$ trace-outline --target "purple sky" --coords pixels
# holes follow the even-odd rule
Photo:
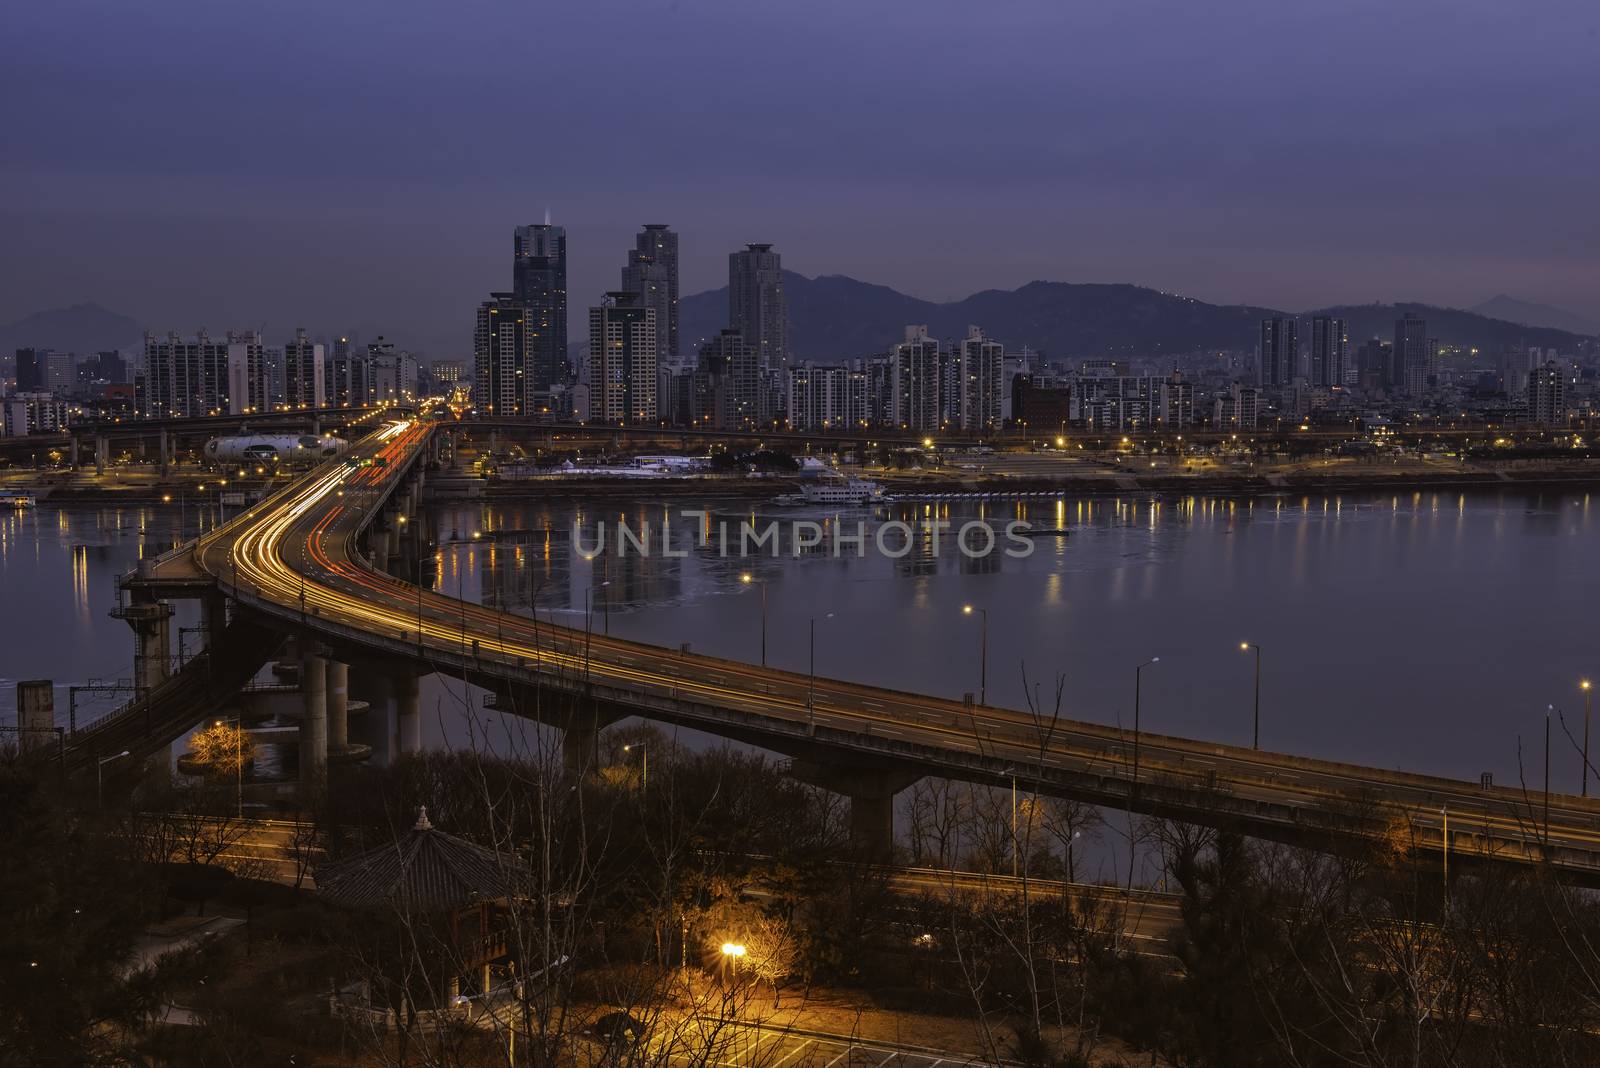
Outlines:
[[[1343,0],[1314,3],[1280,0],[804,0],[525,0],[518,4],[275,0],[264,3],[51,1],[8,5],[0,20],[0,91],[9,105],[0,133],[0,320],[90,297],[153,326],[381,331],[440,357],[467,351],[474,303],[509,280],[510,227],[552,214],[569,228],[575,309],[611,287],[638,223],[668,221],[682,233],[685,293],[722,284],[727,251],[747,241],[772,241],[800,273],[844,273],[938,300],[1041,279],[1137,282],[1206,299],[1300,308],[1336,302],[1407,299],[1466,306],[1503,291],[1600,317],[1600,6],[1589,0]]]

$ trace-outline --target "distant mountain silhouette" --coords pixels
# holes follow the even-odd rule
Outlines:
[[[1406,312],[1414,312],[1428,321],[1428,336],[1448,343],[1475,346],[1489,353],[1496,353],[1508,348],[1551,347],[1570,352],[1582,338],[1574,332],[1544,327],[1529,326],[1488,317],[1471,311],[1442,308],[1423,304],[1402,302],[1391,304],[1345,305],[1303,313],[1304,315],[1327,314],[1341,316],[1347,319],[1352,348],[1371,337],[1393,340],[1394,321]]]
[[[954,302],[929,302],[884,287],[837,275],[812,278],[785,271],[785,286],[790,308],[790,347],[796,358],[830,362],[882,352],[902,337],[904,325],[926,323],[937,337],[963,337],[968,324],[976,324],[1014,350],[1026,345],[1058,358],[1153,354],[1211,348],[1254,349],[1262,316],[1282,313],[1265,307],[1210,304],[1190,298],[1128,284],[1080,284],[1034,281],[1012,291],[986,290]],[[1494,349],[1509,345],[1535,344],[1570,349],[1578,340],[1572,333],[1499,321],[1469,312],[1410,304],[1347,306],[1328,310],[1349,318],[1352,341],[1371,336],[1392,337],[1394,319],[1407,310],[1426,316],[1431,337]],[[686,296],[679,305],[685,353],[728,324],[726,288]]]
[[[1502,294],[1474,306],[1471,311],[1488,317],[1531,326],[1552,328],[1590,335],[1600,334],[1600,323],[1574,312],[1548,305],[1521,300]]]
[[[141,348],[143,329],[138,321],[111,311],[91,301],[68,307],[38,312],[6,325],[0,326],[0,352],[9,353],[17,347],[36,347],[78,352]]]

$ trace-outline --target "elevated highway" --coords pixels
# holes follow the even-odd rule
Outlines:
[[[799,674],[603,636],[470,604],[400,580],[382,571],[386,533],[414,482],[437,424],[408,421],[356,442],[346,460],[325,464],[181,552],[126,580],[129,590],[157,598],[163,589],[209,584],[236,605],[234,614],[342,650],[341,656],[379,660],[460,677],[492,691],[494,708],[560,727],[571,764],[593,759],[595,731],[628,714],[688,726],[791,755],[808,778],[851,797],[854,830],[880,849],[892,833],[892,796],[924,774],[1020,788],[1332,850],[1380,836],[1401,851],[1458,868],[1475,864],[1548,865],[1567,878],[1600,886],[1600,801],[1336,763],[1067,720],[1040,721],[1025,713],[820,678]]]

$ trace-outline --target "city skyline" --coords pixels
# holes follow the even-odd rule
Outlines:
[[[1245,302],[1291,310],[1381,298],[1466,307],[1499,293],[1600,314],[1585,178],[1598,163],[1586,126],[1594,17],[1577,3],[1546,4],[1537,23],[1490,5],[1352,7],[1335,15],[1241,3],[1220,11],[1070,12],[1042,4],[916,20],[893,5],[843,19],[701,5],[613,10],[603,4],[541,11],[540,35],[559,44],[517,92],[557,100],[534,146],[486,152],[515,65],[493,63],[528,17],[507,13],[490,61],[476,62],[481,40],[443,13],[420,12],[390,27],[386,49],[370,48],[370,19],[316,11],[254,27],[266,44],[295,48],[299,61],[237,49],[233,15],[171,4],[139,18],[108,8],[89,23],[47,8],[14,15],[19,58],[0,76],[38,102],[12,123],[1,212],[24,255],[5,268],[0,320],[91,298],[154,322],[326,323],[405,338],[430,355],[460,355],[480,295],[504,285],[496,257],[506,221],[552,216],[573,234],[571,292],[580,309],[616,284],[617,257],[644,219],[668,219],[683,236],[682,292],[715,288],[727,249],[771,241],[801,274],[842,273],[936,300],[1043,279],[1137,283],[1217,303]],[[1004,74],[979,89],[893,74],[915,56],[959,55],[974,48],[1005,56]],[[1294,91],[1264,101],[1247,73],[1257,48],[1298,56]],[[147,70],[141,55],[180,32],[201,65],[180,77]],[[216,53],[229,63],[222,93],[192,94]],[[944,154],[950,166],[910,169],[903,161],[907,142]],[[647,94],[654,106],[637,116],[610,105]],[[642,174],[636,161],[669,158],[671,172]],[[628,59],[665,50],[682,62],[633,64]],[[389,78],[396,56],[409,62],[406,83]],[[735,102],[723,87],[738,82],[757,87]],[[315,64],[315,93],[293,74]],[[165,148],[180,131],[189,150],[176,156]]]

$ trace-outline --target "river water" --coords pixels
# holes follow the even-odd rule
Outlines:
[[[1034,685],[1048,710],[1059,678],[1064,715],[1111,724],[1132,722],[1136,664],[1160,657],[1142,673],[1141,721],[1145,730],[1249,744],[1253,701],[1253,658],[1240,641],[1262,645],[1262,747],[1386,767],[1515,782],[1521,758],[1531,785],[1541,783],[1546,709],[1554,704],[1580,738],[1584,705],[1577,680],[1600,671],[1592,605],[1600,590],[1599,517],[1589,495],[1409,493],[1242,499],[1131,496],[987,506],[987,519],[1070,529],[1071,537],[1034,539],[1032,555],[966,558],[945,538],[936,557],[927,538],[898,560],[868,552],[740,559],[697,546],[696,523],[680,512],[705,508],[712,519],[807,519],[848,524],[945,517],[959,527],[986,506],[895,505],[834,515],[734,502],[443,502],[427,519],[439,544],[433,581],[444,591],[582,625],[587,601],[591,625],[619,636],[748,660],[760,658],[764,583],[770,664],[805,672],[814,618],[817,673],[951,697],[980,690],[983,612],[987,611],[987,699],[1021,708]],[[110,617],[115,575],[216,516],[167,506],[5,511],[0,527],[0,721],[12,722],[12,679],[54,678],[63,719],[67,685],[128,676],[133,642],[126,625]],[[607,553],[588,561],[570,537],[574,519],[589,533],[620,519],[658,535],[665,517],[682,556]],[[1553,786],[1576,791],[1581,761],[1556,720]],[[462,740],[444,713],[426,727],[433,744]],[[446,687],[434,685],[423,698],[444,709]],[[84,692],[85,717],[93,718],[96,696]]]

